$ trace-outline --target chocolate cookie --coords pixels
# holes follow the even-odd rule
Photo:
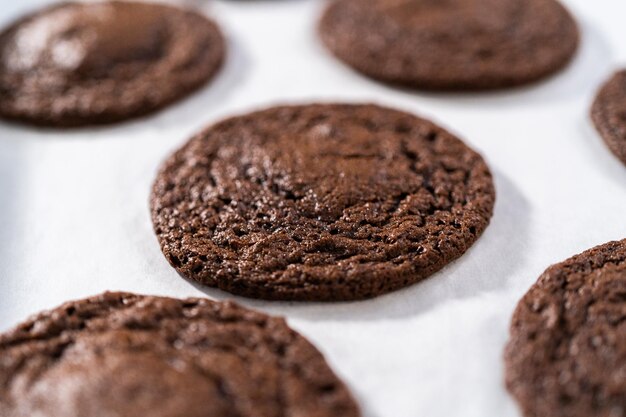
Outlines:
[[[0,415],[7,417],[73,417],[96,416],[134,417],[141,416],[162,417],[259,417],[290,416],[313,417],[360,416],[358,408],[344,384],[334,375],[319,352],[306,340],[287,326],[284,320],[245,309],[229,302],[222,303],[201,299],[184,300],[119,293],[107,293],[92,298],[67,303],[53,310],[37,315],[10,332],[0,336]]]
[[[20,20],[0,34],[0,117],[40,125],[64,127],[111,123],[151,113],[187,95],[207,82],[218,71],[224,56],[224,41],[216,25],[206,18],[196,13],[165,5],[116,1],[92,3],[64,3],[50,7]]]
[[[506,380],[508,389],[518,401],[525,416],[578,417],[626,417],[626,240],[602,245],[549,268],[519,303],[512,320],[510,341],[506,350]]]
[[[600,90],[593,104],[591,113],[593,121],[596,127],[612,152],[626,165],[626,70],[622,70],[614,75]]]
[[[569,13],[556,0],[333,0],[323,16],[320,25],[320,33],[323,41],[336,56],[357,70],[371,77],[382,81],[421,89],[464,90],[490,89],[514,86],[538,80],[561,69],[568,63],[576,51],[579,37],[577,26]]]
[[[433,124],[410,114],[373,105],[314,105],[278,107],[222,121],[198,135],[166,161],[154,183],[151,205],[154,227],[163,252],[171,264],[184,276],[204,284],[249,297],[288,300],[347,300],[367,298],[403,287],[424,279],[463,254],[484,231],[491,218],[495,195],[491,174],[483,159],[454,136]]]

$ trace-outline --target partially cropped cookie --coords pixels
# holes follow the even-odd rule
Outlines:
[[[474,90],[510,87],[541,79],[561,69],[571,60],[577,48],[579,36],[576,23],[566,9],[555,0],[332,0],[320,23],[320,34],[327,47],[341,60],[366,75],[385,82],[423,89],[458,90]]]
[[[92,3],[63,3],[49,7],[19,20],[0,34],[0,117],[37,125],[67,127],[112,123],[148,114],[162,108],[201,87],[214,76],[221,65],[225,52],[224,40],[216,24],[200,14],[170,6],[138,2],[107,1]]]
[[[426,278],[463,254],[478,238],[488,225],[493,209],[495,194],[490,171],[482,158],[453,135],[430,122],[407,113],[373,105],[314,104],[298,106],[277,107],[225,120],[209,128],[192,139],[164,163],[154,185],[151,200],[152,217],[158,240],[167,259],[184,276],[204,284],[249,297],[288,300],[350,300],[371,297],[407,286]]]
[[[626,417],[626,240],[599,246],[551,267],[545,272],[520,302],[514,314],[511,326],[511,336],[506,352],[506,375],[507,387],[517,400],[525,416],[578,417]]]
[[[106,293],[92,298],[67,303],[53,310],[38,314],[13,330],[0,336],[0,415],[7,417],[74,417],[97,416],[133,417],[143,416],[160,417],[264,417],[287,416],[312,417],[360,416],[358,408],[344,384],[335,376],[320,353],[306,340],[287,326],[284,321],[228,303],[213,302],[206,299],[177,299],[118,293]]]
[[[592,107],[591,113],[594,124],[604,140],[613,153],[626,165],[626,70],[622,70],[614,74],[610,80],[603,85],[597,95]]]

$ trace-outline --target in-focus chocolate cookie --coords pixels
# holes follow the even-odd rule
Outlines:
[[[611,79],[606,83],[602,87],[598,93],[592,107],[591,114],[594,124],[604,140],[613,153],[626,165],[626,70],[621,70],[613,75]]]
[[[520,302],[514,314],[511,326],[511,337],[505,354],[507,387],[517,400],[525,416],[578,417],[626,417],[626,240],[599,246],[551,267],[545,272]]]
[[[315,104],[272,108],[219,122],[196,136],[165,162],[154,184],[151,205],[154,228],[165,257],[183,276],[233,293],[256,298],[291,300],[350,300],[371,297],[406,286],[426,278],[463,254],[487,227],[492,213],[495,195],[491,174],[483,159],[453,135],[430,122],[403,112],[372,105]]]
[[[229,303],[212,302],[206,299],[177,299],[118,293],[106,293],[86,300],[69,302],[55,309],[37,315],[0,337],[0,415],[7,417],[75,417],[98,416],[134,417],[141,416],[162,417],[259,417],[292,416],[313,417],[360,416],[358,408],[344,384],[335,376],[320,353],[306,340],[287,326],[283,319],[270,317]]]
[[[221,65],[225,52],[224,40],[216,24],[197,13],[170,6],[137,2],[107,1],[94,3],[63,3],[50,7],[19,20],[0,34],[0,117],[38,125],[65,127],[110,123],[144,115],[164,107],[199,88],[212,78]]]
[[[337,57],[364,74],[382,81],[421,89],[472,90],[508,87],[535,81],[559,70],[569,62],[577,48],[579,35],[577,27],[572,17],[561,4],[554,0],[333,0],[323,15],[320,25],[321,39]]]

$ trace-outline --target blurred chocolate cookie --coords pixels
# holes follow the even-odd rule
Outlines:
[[[518,304],[512,320],[510,341],[506,350],[506,377],[507,387],[517,400],[525,416],[580,417],[626,417],[626,240],[599,246],[549,268]]]
[[[591,114],[594,124],[604,140],[613,153],[626,165],[626,70],[622,70],[614,74],[610,80],[602,86],[592,106]]]
[[[197,135],[165,162],[154,184],[151,201],[154,228],[166,258],[184,276],[204,284],[249,297],[288,300],[350,300],[371,297],[407,286],[426,278],[463,254],[478,238],[488,225],[493,209],[495,195],[491,174],[483,159],[453,135],[430,122],[403,112],[373,105],[312,104],[300,106],[277,107],[225,120]]]
[[[212,78],[221,65],[225,52],[224,40],[215,23],[196,13],[170,6],[137,2],[107,1],[94,3],[61,3],[21,19],[0,34],[0,117],[38,125],[64,127],[111,123],[147,114],[165,106],[196,90]]]
[[[0,415],[8,417],[74,417],[97,416],[133,417],[258,417],[291,416],[311,417],[360,416],[358,408],[344,384],[335,376],[320,353],[306,340],[288,327],[283,319],[270,317],[227,302],[215,302],[204,299],[177,299],[118,293],[107,293],[84,300],[69,302],[53,310],[38,314],[13,330],[0,336]]]
[[[508,87],[535,81],[559,70],[571,59],[577,48],[579,35],[575,22],[561,4],[554,0],[332,0],[320,23],[321,39],[335,55],[357,70],[373,78],[386,82],[424,89],[459,90],[475,90]]]

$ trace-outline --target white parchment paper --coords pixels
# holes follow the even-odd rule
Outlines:
[[[236,298],[241,304],[288,317],[290,324],[312,340],[351,387],[368,417],[518,417],[516,406],[503,389],[501,357],[515,303],[546,267],[594,245],[626,237],[626,170],[605,147],[588,120],[588,108],[597,86],[619,65],[626,65],[626,3],[621,0],[567,0],[583,31],[583,44],[573,64],[558,76],[531,87],[487,94],[427,94],[389,88],[356,74],[331,57],[316,39],[315,24],[324,2],[316,0],[211,1],[202,3],[202,9],[219,20],[231,46],[227,65],[213,84],[189,99],[152,117],[112,127],[69,131],[39,130],[0,122],[0,330],[6,330],[36,311],[107,290],[120,290],[172,296],[207,296],[217,299],[234,298],[217,290],[197,288],[179,277],[162,256],[151,228],[148,209],[149,190],[159,163],[200,128],[223,117],[273,104],[321,100],[370,101],[408,110],[437,121],[458,134],[485,156],[495,175],[498,199],[492,224],[477,244],[461,259],[421,284],[369,301],[354,303],[276,303]],[[2,25],[49,0],[1,1],[0,18]]]

